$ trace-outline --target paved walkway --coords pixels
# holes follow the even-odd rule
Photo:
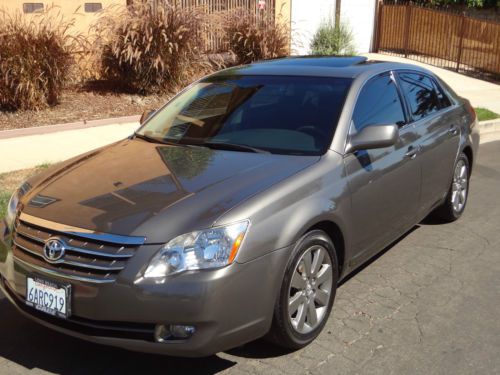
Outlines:
[[[426,68],[432,71],[440,77],[452,87],[459,95],[469,99],[474,107],[483,107],[500,114],[500,85],[466,76],[452,71],[436,67],[408,59],[382,54],[369,53],[364,55],[374,60],[393,61],[415,64]]]
[[[30,168],[42,164],[59,162],[125,138],[133,133],[138,127],[139,123],[129,123],[125,124],[114,124],[83,129],[71,130],[45,134],[24,136],[14,138],[0,139],[0,148],[1,152],[0,163],[0,173],[22,169]]]

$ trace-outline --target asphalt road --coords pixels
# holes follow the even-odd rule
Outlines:
[[[172,358],[141,354],[91,344],[56,333],[37,325],[22,317],[0,295],[0,373],[12,374],[43,373],[75,374],[172,373],[289,374],[293,373],[334,374],[356,373],[371,374],[500,374],[500,142],[482,145],[478,162],[473,172],[468,207],[463,217],[456,223],[444,225],[422,223],[340,286],[332,314],[322,335],[310,346],[300,351],[288,353],[279,350],[264,342],[255,342],[226,353],[200,360]]]

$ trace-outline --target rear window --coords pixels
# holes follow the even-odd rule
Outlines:
[[[198,83],[177,97],[161,110],[139,130],[139,134],[165,141],[187,144],[201,145],[208,142],[228,143],[249,146],[275,153],[310,155],[323,154],[330,145],[351,80],[342,78],[271,76],[228,76],[209,79]]]

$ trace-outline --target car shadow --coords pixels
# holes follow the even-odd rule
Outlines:
[[[420,228],[420,224],[417,224],[397,239],[387,246],[382,250],[374,255],[366,261],[353,271],[347,276],[339,283],[339,288],[348,281],[354,277],[361,272],[370,265],[376,261],[403,240],[409,235],[419,228]]]
[[[59,333],[33,322],[20,314],[0,293],[0,361],[1,365],[3,358],[27,369],[40,369],[48,372],[62,374],[86,374],[90,373],[123,374],[139,373],[156,374],[173,372],[177,373],[200,374],[215,374],[232,367],[237,363],[216,355],[210,357],[197,359],[185,358],[179,358],[133,352],[120,349],[91,343]],[[226,352],[231,355],[240,358],[261,359],[284,356],[294,352],[276,346],[264,339],[260,339]],[[417,225],[362,265],[340,283],[340,287],[390,250],[407,236],[420,226]]]
[[[235,365],[235,362],[215,356],[197,359],[179,358],[132,352],[116,348],[91,343],[58,333],[31,321],[19,313],[4,297],[0,302],[0,332],[2,332],[0,339],[0,367],[2,363],[2,358],[30,370],[35,369],[40,369],[47,372],[61,374],[137,374],[141,373],[152,374],[174,373],[179,374],[216,374]]]

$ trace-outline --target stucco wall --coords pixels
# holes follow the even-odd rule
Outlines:
[[[334,18],[335,10],[335,0],[293,0],[291,8],[292,32],[292,53],[299,55],[309,54],[311,41],[314,35],[321,23],[330,18]],[[354,41],[355,47],[358,53],[365,53],[371,51],[371,47],[373,35],[376,5],[377,0],[342,0],[341,5],[341,21],[349,25],[354,35]]]
[[[38,13],[23,14],[23,3],[44,3],[44,10],[52,6],[54,12],[60,11],[66,20],[74,20],[74,27],[70,30],[74,33],[87,33],[91,24],[95,22],[101,12],[91,13],[84,12],[84,3],[101,3],[103,9],[104,9],[114,4],[121,5],[125,5],[127,0],[0,0],[0,9],[4,9],[11,13],[18,12],[28,18],[32,17],[36,17]]]
[[[376,4],[376,0],[343,0],[341,4],[341,22],[344,22],[348,24],[353,32],[355,47],[358,53],[364,53],[371,52],[375,18]]]
[[[292,49],[292,54],[301,55],[309,54],[311,41],[315,33],[321,24],[330,18],[333,18],[335,13],[335,0],[292,0],[291,7],[291,15],[292,41],[291,45]]]

